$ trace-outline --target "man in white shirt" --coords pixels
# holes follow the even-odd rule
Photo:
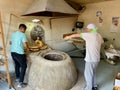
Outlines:
[[[80,37],[84,39],[86,43],[86,51],[85,62],[85,66],[84,75],[86,82],[86,87],[82,90],[98,90],[97,86],[96,77],[96,69],[98,64],[100,60],[100,51],[102,43],[104,42],[100,34],[98,33],[97,32],[97,27],[93,24],[88,24],[87,28],[85,33],[75,34],[69,35],[71,36],[67,36],[63,39],[69,39],[73,37]]]

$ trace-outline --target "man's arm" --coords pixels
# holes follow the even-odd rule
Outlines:
[[[29,50],[28,43],[26,42],[23,43],[25,50]]]
[[[80,37],[80,34],[74,34],[64,37],[65,40],[70,39],[76,37]]]

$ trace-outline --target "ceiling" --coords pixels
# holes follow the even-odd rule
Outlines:
[[[65,0],[69,2],[70,1],[74,2],[78,4],[85,4],[94,3],[106,1],[114,1],[112,0]]]
[[[96,3],[108,1],[114,1],[112,0],[65,0],[68,4],[76,10],[78,11],[82,11],[81,12],[85,10],[86,6],[85,8],[86,4]]]

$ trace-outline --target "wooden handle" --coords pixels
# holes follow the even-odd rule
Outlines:
[[[66,33],[68,34],[63,34],[63,38],[70,35],[75,34],[77,33]]]
[[[6,51],[6,47],[5,42],[3,30],[1,17],[1,13],[0,15],[0,32],[2,39],[3,49],[5,60],[6,71],[8,84],[10,89],[11,87],[11,83],[9,70],[8,63],[8,59]]]

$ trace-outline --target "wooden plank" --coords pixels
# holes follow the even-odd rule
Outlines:
[[[78,37],[72,38],[66,41],[72,41],[72,43],[78,43],[85,44],[85,41],[79,37],[78,38],[76,38]],[[70,35],[75,34],[77,33],[66,33],[68,34],[63,34],[63,38]]]
[[[63,34],[63,38],[70,35],[74,34],[76,33],[66,33],[68,34]]]
[[[5,63],[6,69],[7,79],[9,87],[10,89],[11,87],[11,83],[9,70],[8,63],[8,59],[6,51],[6,47],[5,42],[3,29],[2,24],[1,13],[0,15],[0,29],[2,41],[3,46],[3,50],[4,54],[3,55],[5,59]]]

